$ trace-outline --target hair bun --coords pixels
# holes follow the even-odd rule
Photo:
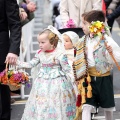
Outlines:
[[[56,35],[54,33],[50,32],[48,36],[48,39],[51,39],[55,37]]]
[[[48,36],[48,40],[49,39],[51,44],[55,46],[53,47],[56,47],[58,43],[59,38],[58,37],[55,33],[51,32],[50,32]]]

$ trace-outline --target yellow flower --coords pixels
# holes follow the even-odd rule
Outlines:
[[[94,32],[94,27],[90,26],[90,28],[89,26],[90,32]]]
[[[101,36],[101,32],[98,32],[97,35],[100,36]]]
[[[90,23],[92,24],[89,26],[89,29],[91,38],[98,36],[102,36],[102,34],[108,33],[106,32],[110,29],[106,26],[105,26],[103,22],[98,21],[94,21]]]
[[[102,26],[103,22],[97,21],[96,24],[96,25],[99,30]]]

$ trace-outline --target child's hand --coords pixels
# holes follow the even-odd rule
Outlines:
[[[113,52],[112,47],[108,45],[106,48],[110,54],[111,53]]]

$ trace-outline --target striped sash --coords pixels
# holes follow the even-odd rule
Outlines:
[[[80,40],[76,47],[76,56],[75,60],[73,64],[74,75],[76,80],[79,80],[83,78],[87,77],[88,67],[86,59],[85,51],[86,43],[86,36],[83,36],[81,40],[80,38]]]

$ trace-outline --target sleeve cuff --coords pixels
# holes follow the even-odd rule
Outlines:
[[[27,13],[28,9],[27,11],[27,6],[24,2],[22,5],[21,3],[21,6]]]

